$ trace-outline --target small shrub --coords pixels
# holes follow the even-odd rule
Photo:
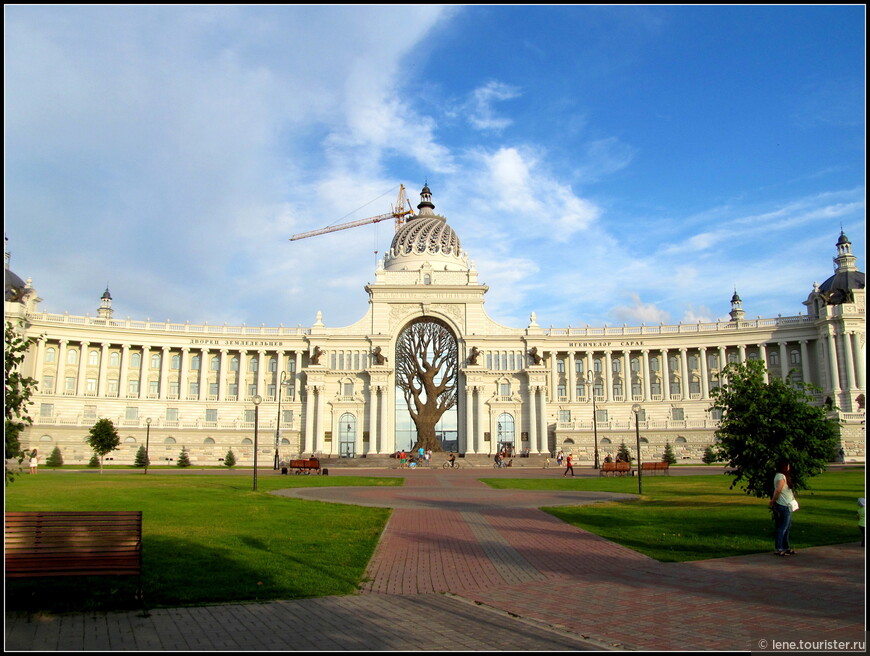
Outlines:
[[[91,458],[88,464],[88,467],[93,468],[100,468],[101,464],[98,456],[95,452]]]
[[[46,461],[46,467],[59,467],[63,465],[63,459],[59,447],[55,446],[51,453]]]
[[[177,466],[183,468],[192,466],[188,454],[185,447],[182,447],[182,450],[180,454],[177,462]]]
[[[631,463],[633,459],[629,450],[624,441],[622,441],[618,450],[617,455],[621,461]]]
[[[236,459],[231,449],[226,455],[224,462],[225,467],[233,467],[236,463]]]
[[[702,458],[702,462],[706,464],[712,464],[717,462],[717,457],[712,446],[707,446],[704,451]]]
[[[662,461],[671,465],[676,464],[677,460],[670,442],[667,442],[665,448],[663,456]]]
[[[139,449],[137,451],[134,461],[134,466],[138,468],[143,468],[151,464],[144,445],[140,445]]]

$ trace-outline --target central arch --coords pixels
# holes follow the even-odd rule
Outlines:
[[[456,448],[457,434],[458,343],[454,332],[446,322],[432,317],[421,317],[410,321],[399,334],[396,343],[395,361],[396,365],[396,448],[425,449],[439,451]]]

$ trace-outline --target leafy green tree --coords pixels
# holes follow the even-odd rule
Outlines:
[[[102,474],[103,462],[104,456],[117,449],[120,442],[120,437],[111,420],[103,418],[98,420],[90,430],[89,435],[86,439],[87,444],[94,450],[95,454],[99,456],[100,468]]]
[[[188,454],[185,447],[183,446],[177,462],[177,466],[183,468],[192,466]]]
[[[617,456],[621,461],[631,463],[633,459],[630,452],[623,439],[617,452]]]
[[[101,462],[99,458],[96,453],[94,453],[91,458],[88,464],[88,467],[92,468],[96,468],[101,466]]]
[[[35,340],[31,338],[22,338],[16,331],[12,323],[8,321],[5,324],[5,481],[7,485],[14,480],[14,471],[10,469],[9,463],[17,458],[19,466],[25,455],[21,449],[19,437],[26,425],[32,424],[32,418],[26,413],[37,384],[36,379],[24,376],[20,373],[19,368],[30,346]]]
[[[717,460],[717,456],[712,446],[707,446],[704,451],[702,458],[702,462],[709,465],[715,463]]]
[[[61,467],[63,464],[63,460],[59,446],[55,446],[45,463],[47,467]]]
[[[147,453],[144,445],[140,445],[139,449],[138,449],[134,459],[134,466],[138,468],[145,468],[146,465],[151,465],[150,458]]]
[[[225,457],[224,462],[225,467],[233,467],[236,463],[236,458],[232,450],[229,450]]]
[[[739,486],[748,494],[758,497],[772,496],[773,481],[778,461],[785,460],[791,465],[792,490],[806,489],[810,478],[824,471],[839,442],[839,422],[827,416],[829,409],[824,406],[812,405],[807,385],[791,386],[778,377],[771,377],[770,382],[764,383],[765,368],[763,362],[751,360],[743,364],[731,363],[724,370],[725,383],[711,391],[714,409],[722,410],[722,418],[716,433],[719,442],[715,450],[717,460],[727,462],[734,478],[730,487]]]
[[[677,463],[676,457],[670,442],[667,442],[665,448],[664,453],[662,457],[662,462],[668,463],[669,465],[673,465]]]

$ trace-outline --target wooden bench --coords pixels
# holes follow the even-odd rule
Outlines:
[[[600,476],[609,474],[622,476],[631,472],[630,463],[624,462],[612,462],[608,463],[606,462],[601,464],[601,467],[599,471]]]
[[[103,511],[83,512],[61,511],[5,512],[5,574],[7,578],[51,577],[66,576],[138,576],[136,596],[144,605],[142,581],[142,511]]]
[[[645,475],[648,472],[663,472],[669,476],[669,462],[646,462],[641,464],[642,471]]]
[[[301,474],[303,473],[308,474],[312,471],[319,473],[321,469],[319,459],[315,458],[308,459],[299,459],[290,461],[290,468],[293,469],[295,474]]]

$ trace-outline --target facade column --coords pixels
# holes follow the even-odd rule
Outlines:
[[[83,396],[85,391],[86,375],[89,342],[81,342],[80,347],[80,356],[78,368],[76,387],[76,394],[79,396]]]
[[[662,363],[662,397],[664,401],[670,401],[670,381],[669,360],[668,349],[661,349]]]
[[[186,400],[189,393],[188,386],[188,378],[189,364],[188,360],[190,348],[186,347],[181,347],[181,358],[179,370],[179,377],[178,386],[179,390],[178,397],[179,400]]]
[[[171,349],[167,346],[162,347],[160,372],[159,387],[159,399],[166,399],[168,391],[169,366],[171,358]]]
[[[724,378],[722,374],[724,369],[727,364],[727,352],[725,346],[719,346],[719,360],[718,364],[719,378],[719,384],[720,386],[724,384]]]
[[[239,349],[239,356],[238,387],[238,399],[241,400],[248,398],[247,383],[247,368],[248,366],[246,357],[247,353],[245,350]]]
[[[264,350],[257,350],[258,363],[256,379],[257,393],[265,400],[266,396],[265,377],[265,372],[268,367]]]
[[[37,348],[34,372],[34,376],[37,380],[38,384],[38,389],[43,393],[52,393],[54,390],[45,390],[43,382],[44,376],[43,377],[44,356],[47,338],[43,336],[37,337]]]
[[[840,392],[839,370],[837,360],[836,335],[832,327],[827,335],[828,341],[829,369],[831,384],[831,391]]]
[[[743,365],[746,361],[746,346],[743,344],[738,344],[738,362]]]
[[[126,398],[127,394],[130,356],[130,344],[122,344],[121,362],[118,386],[118,398]]]
[[[558,355],[556,351],[551,351],[550,374],[550,398],[555,401],[558,401],[558,374],[557,370],[558,360]]]
[[[474,416],[473,411],[474,387],[466,385],[465,388],[465,448],[465,452],[473,454],[477,452],[476,445],[474,438]]]
[[[68,340],[60,340],[58,350],[58,360],[56,388],[56,394],[60,395],[64,393],[65,389],[66,353],[68,344]]]
[[[707,347],[700,347],[699,351],[701,378],[701,399],[709,399],[709,385],[708,372],[707,351]]]
[[[148,375],[150,367],[149,356],[150,358],[150,347],[146,345],[143,345],[140,363],[139,386],[139,399],[147,398],[148,380]]]
[[[612,400],[613,396],[612,387],[612,356],[610,350],[606,350],[604,354],[605,355],[604,372],[604,402],[608,402]]]
[[[683,401],[689,400],[689,377],[687,353],[687,348],[680,348],[681,358],[681,392]]]
[[[199,388],[198,401],[206,401],[208,392],[208,377],[209,365],[208,363],[209,349],[203,348],[200,355]]]
[[[844,332],[842,336],[843,348],[845,356],[846,378],[846,386],[849,391],[855,389],[854,362],[852,351],[852,342],[850,333]]]
[[[851,332],[852,344],[852,348],[853,358],[856,364],[856,384],[858,389],[865,390],[865,359],[862,352],[861,343],[861,335],[857,332]]]
[[[276,396],[281,383],[282,374],[286,371],[285,364],[286,352],[282,350],[276,351],[277,364],[275,374],[275,380]],[[287,372],[287,377],[285,380],[289,380],[289,372]],[[282,390],[282,398],[287,395],[283,394],[284,390]],[[222,366],[222,372],[223,370],[223,364]]]
[[[314,385],[306,385],[305,389],[306,393],[306,401],[305,424],[304,441],[302,451],[304,452],[299,456],[303,456],[306,451],[315,452],[314,437],[315,409]]]
[[[228,370],[228,349],[221,349],[219,358],[218,385],[218,401],[221,402],[226,400],[226,374]]]
[[[627,402],[632,400],[632,380],[633,378],[630,366],[630,354],[627,350],[623,352],[622,360],[623,378],[623,399]]]
[[[587,392],[588,398],[591,400],[594,393],[596,378],[594,367],[594,356],[593,351],[585,351],[585,356],[584,363],[585,367],[584,372],[584,378],[591,387]],[[592,382],[589,384],[588,377],[589,372],[592,372]]]
[[[651,388],[649,350],[643,348],[642,353],[641,367],[642,365],[642,387],[643,401],[648,403],[651,399]]]
[[[537,388],[533,386],[529,386],[529,440],[531,453],[539,454],[539,444],[537,438],[537,417],[536,402]]]
[[[294,388],[294,399],[300,398],[301,386],[302,358],[302,352],[298,349],[295,353],[295,364],[296,362],[295,373],[293,382]]]
[[[570,403],[576,402],[576,372],[575,355],[574,351],[568,351],[567,376],[568,398]]]
[[[476,406],[478,418],[477,425],[477,429],[479,436],[479,441],[480,449],[476,452],[481,453],[484,448],[485,432],[490,432],[490,439],[488,453],[492,453],[493,449],[493,438],[491,431],[487,431],[488,423],[486,420],[486,405],[482,387],[477,387],[477,402]]]
[[[781,377],[783,381],[788,382],[788,375],[790,368],[790,362],[787,351],[787,342],[778,342],[781,366]]]
[[[802,370],[802,379],[804,383],[811,383],[811,377],[810,373],[807,340],[801,340],[800,343],[801,360]]]
[[[381,453],[378,437],[378,414],[379,410],[378,405],[378,388],[370,385],[369,390],[369,453]]]
[[[769,383],[768,366],[768,359],[766,347],[766,343],[758,343],[759,353],[759,357],[762,362],[764,366],[764,371],[763,378],[765,384]]]
[[[101,343],[101,351],[97,395],[102,398],[106,396],[106,385],[108,369],[108,360],[110,343]]]
[[[540,453],[549,452],[548,442],[547,419],[547,401],[546,394],[542,391],[540,398],[540,409],[539,420],[540,424],[539,437],[540,448]]]

